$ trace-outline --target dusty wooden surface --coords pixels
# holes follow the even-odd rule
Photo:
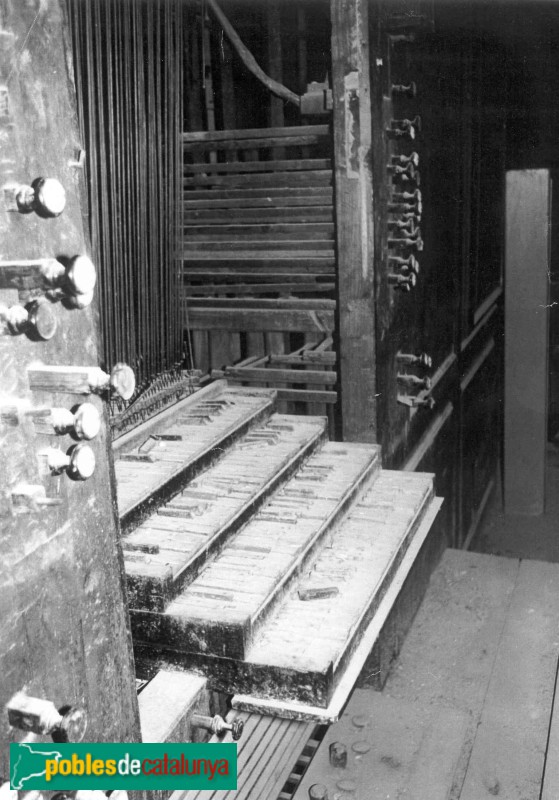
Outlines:
[[[378,608],[433,502],[432,476],[410,473],[377,472],[365,445],[327,444],[276,494],[189,587],[161,613],[145,611],[132,614],[137,654],[146,672],[165,665],[205,671],[220,690],[327,706]],[[351,454],[357,474],[341,476],[336,468],[336,449]],[[298,497],[305,501],[305,510],[299,509]],[[358,464],[366,454],[370,464]]]
[[[162,427],[150,433],[143,442],[132,441],[130,446],[123,445],[119,448],[115,465],[117,481],[119,510],[123,525],[127,526],[182,487],[192,475],[188,468],[193,464],[206,464],[228,444],[269,413],[276,397],[273,392],[259,389],[239,392],[233,388],[224,390],[210,398],[200,395],[194,396],[185,410],[165,419]]]
[[[333,786],[332,780],[347,777],[358,784],[352,796],[359,800],[385,796],[431,800],[483,800],[501,796],[509,800],[539,800],[559,651],[557,632],[559,605],[556,589],[559,569],[556,565],[447,550],[433,576],[423,604],[382,693],[360,691],[358,701],[352,700],[345,726],[333,726],[295,797],[302,800],[310,784],[320,782]],[[330,770],[326,745],[347,735],[352,775]],[[367,753],[350,752],[356,738],[369,744]]]
[[[196,577],[207,560],[216,553],[230,533],[257,511],[266,498],[286,476],[292,473],[325,435],[326,419],[273,415],[264,426],[255,428],[226,451],[223,458],[203,472],[181,492],[166,503],[123,539],[130,606],[134,609],[161,609]],[[261,458],[262,446],[266,446],[266,459]]]
[[[166,608],[162,615],[134,613],[134,627],[138,638],[163,644],[172,642],[178,649],[243,659],[258,623],[277,598],[284,592],[287,582],[301,571],[304,562],[354,499],[367,478],[377,472],[379,467],[378,451],[375,447],[328,443],[307,460],[287,482],[282,485],[237,534],[232,531],[221,552]],[[252,452],[252,468],[257,470],[266,440],[260,436],[258,440],[246,443]],[[219,506],[227,502],[224,497],[213,502]]]

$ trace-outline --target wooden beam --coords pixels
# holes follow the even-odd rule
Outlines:
[[[188,322],[192,330],[256,331],[267,332],[277,331],[294,332],[318,331],[324,333],[332,331],[334,323],[334,313],[330,311],[280,310],[268,310],[209,308],[188,308]]]
[[[274,309],[314,311],[321,310],[329,310],[333,312],[335,308],[335,301],[330,299],[322,299],[312,298],[308,299],[294,298],[266,299],[242,298],[189,298],[182,298],[193,308],[204,308],[208,307],[230,309],[241,308],[263,310]]]
[[[219,378],[225,378],[255,383],[296,383],[332,386],[336,384],[337,378],[336,373],[317,370],[278,369],[270,368],[228,367],[223,371],[213,371],[212,377]]]
[[[329,125],[309,125],[307,126],[296,126],[276,128],[272,129],[268,128],[257,128],[219,131],[206,131],[184,132],[182,135],[182,140],[185,144],[194,142],[203,143],[225,141],[232,139],[252,139],[256,140],[269,137],[297,137],[301,135],[314,135],[318,138],[328,136],[329,134]]]
[[[331,0],[334,149],[337,228],[337,245],[339,292],[339,359],[342,429],[343,440],[370,442],[376,440],[376,390],[374,280],[373,257],[373,228],[371,150],[372,143],[369,57],[368,0]]]
[[[252,252],[234,252],[191,253],[179,254],[179,259],[183,259],[183,272],[192,276],[210,271],[216,274],[220,272],[224,275],[247,274],[251,273],[260,279],[266,272],[277,276],[279,273],[288,274],[290,269],[295,274],[312,273],[316,275],[334,275],[334,256],[327,252],[317,254],[309,251],[303,253],[279,251],[274,253],[267,252],[265,256],[259,251]]]
[[[332,174],[330,169],[317,170],[253,173],[235,173],[224,175],[195,175],[184,179],[184,186],[222,186],[226,188],[245,187],[264,187],[269,186],[273,188],[281,187],[314,186],[330,186],[332,181]],[[270,146],[283,143],[281,138],[266,140]],[[300,137],[301,141],[306,137]]]
[[[322,292],[335,292],[335,283],[319,283],[315,281],[305,283],[294,283],[290,282],[282,283],[229,283],[189,284],[186,289],[185,297],[190,302],[193,297],[210,297],[214,295],[234,294],[239,295],[285,294],[294,295]]]
[[[184,165],[184,173],[187,174],[218,172],[228,173],[243,172],[266,172],[289,171],[320,170],[331,169],[331,159],[325,159],[309,158],[307,159],[282,159],[271,161],[235,162],[217,163],[213,164],[206,162],[198,162]]]

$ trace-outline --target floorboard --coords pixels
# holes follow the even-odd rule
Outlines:
[[[349,780],[352,799],[394,798],[410,800],[483,800],[498,797],[508,800],[540,800],[547,748],[547,773],[541,800],[559,799],[557,779],[559,774],[555,753],[559,724],[550,723],[559,650],[559,565],[448,550],[433,575],[427,594],[382,693],[369,689],[356,691],[339,723],[332,725],[293,799],[306,800],[312,783],[324,783],[330,796],[346,797],[339,781]],[[348,767],[344,770],[329,766],[328,744],[340,740],[348,746]]]

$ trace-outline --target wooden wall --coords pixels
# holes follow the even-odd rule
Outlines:
[[[430,469],[437,474],[437,491],[445,497],[445,525],[449,544],[460,546],[472,534],[492,486],[500,450],[501,430],[501,312],[503,201],[507,75],[502,68],[503,48],[487,29],[482,9],[469,4],[461,8],[439,3],[421,24],[412,28],[395,26],[388,9],[380,8],[371,40],[377,42],[373,60],[373,130],[377,131],[374,154],[376,227],[378,432],[387,467]],[[388,210],[393,191],[420,189],[423,207],[420,225],[424,247],[392,248],[387,240],[395,234],[388,222],[400,218]],[[394,154],[419,153],[420,186],[393,181],[386,168]],[[412,253],[420,264],[416,285],[408,293],[396,290],[387,275],[395,273],[392,255],[406,257]],[[421,128],[413,142],[386,136],[391,120],[412,119],[421,116]],[[433,367],[404,366],[396,357],[398,352],[429,355]],[[432,389],[411,388],[397,378],[397,373],[432,379]],[[415,99],[392,91],[392,85],[409,85],[413,80],[418,88]],[[425,401],[417,409],[401,401],[407,396],[409,402]]]

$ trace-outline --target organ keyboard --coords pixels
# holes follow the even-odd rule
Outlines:
[[[274,701],[289,707],[326,709],[352,666],[355,654],[416,537],[424,537],[437,509],[432,475],[383,471],[378,446],[327,441],[325,418],[274,413],[275,392],[232,387],[220,380],[183,401],[174,413],[168,412],[117,445],[116,469],[121,517],[124,522],[123,546],[135,650],[140,673],[150,676],[160,668],[197,671],[207,676],[213,687],[230,694],[242,693],[249,708]]]

